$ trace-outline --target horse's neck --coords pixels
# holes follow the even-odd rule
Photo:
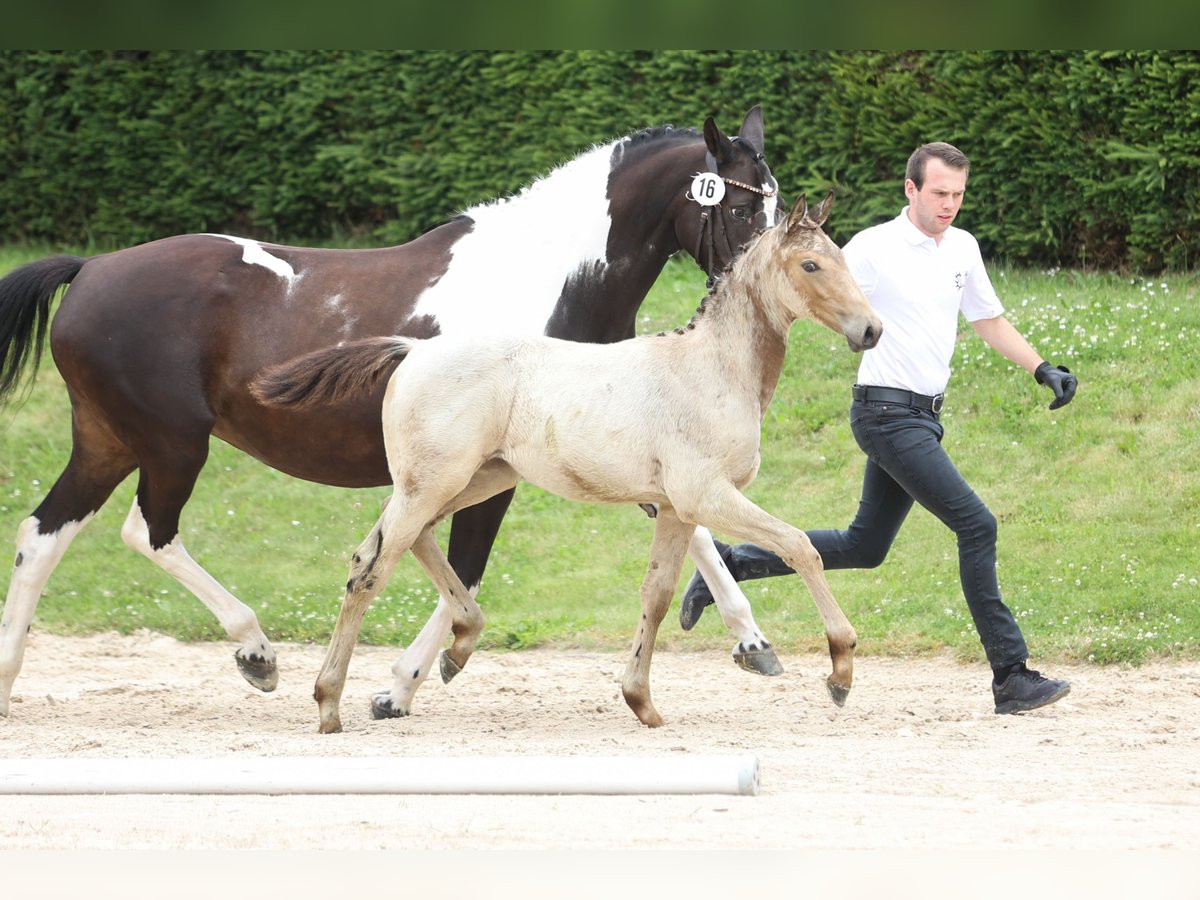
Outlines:
[[[582,267],[565,281],[561,300],[547,324],[546,333],[556,337],[597,342],[609,342],[631,337],[635,334],[637,312],[670,257],[681,249],[675,230],[675,218],[688,202],[684,195],[689,167],[700,166],[702,143],[691,141],[677,145],[619,150],[622,155],[608,182],[604,222],[608,234],[604,262]]]
[[[763,413],[772,400],[781,375],[787,348],[790,323],[772,315],[770,305],[764,302],[760,294],[761,286],[756,280],[740,283],[723,285],[707,303],[707,309],[696,324],[713,360],[712,364],[725,380],[733,382],[738,388],[757,398]]]

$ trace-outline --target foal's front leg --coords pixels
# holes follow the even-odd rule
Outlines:
[[[683,561],[694,527],[679,520],[672,509],[660,508],[656,519],[648,569],[641,588],[642,612],[629,661],[622,680],[622,692],[627,703],[642,723],[650,727],[658,727],[664,722],[651,701],[649,682],[650,665],[658,629],[665,615],[678,583]]]

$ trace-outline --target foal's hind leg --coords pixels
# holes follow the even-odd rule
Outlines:
[[[328,648],[314,686],[314,698],[318,704],[321,734],[341,732],[340,703],[351,657],[367,610],[384,586],[412,539],[408,539],[395,528],[396,499],[394,495],[382,515],[353,556],[344,597]]]
[[[441,677],[447,683],[460,672],[475,649],[484,621],[482,612],[470,591],[462,583],[437,544],[433,525],[423,530],[411,549],[415,557],[437,587],[441,599],[430,623],[436,619],[441,624],[431,626],[445,634],[447,619],[454,636],[454,644],[441,655]],[[432,667],[432,654],[411,668],[403,664],[403,658],[392,668],[395,679],[392,691],[376,694],[372,702],[373,717],[377,719],[406,716],[410,712],[412,698]]]
[[[649,682],[650,665],[658,629],[665,615],[678,583],[683,560],[695,526],[681,522],[671,509],[660,508],[656,519],[648,569],[641,588],[642,611],[632,650],[622,681],[622,692],[627,703],[642,723],[650,727],[660,726],[663,721],[651,700]]]
[[[745,670],[768,676],[781,675],[784,670],[774,650],[754,619],[751,605],[726,568],[714,546],[711,534],[706,528],[697,527],[689,545],[689,553],[709,586],[725,626],[738,637],[733,653],[734,661]]]
[[[454,616],[448,595],[434,578],[439,588],[439,600],[432,615],[392,668],[395,681],[391,692],[379,692],[373,702],[373,712],[376,718],[405,716],[409,714],[414,695],[430,672],[434,661],[453,625]],[[486,508],[501,515],[511,499],[513,487],[519,479],[517,473],[501,460],[491,460],[477,471],[466,488],[445,505],[433,522],[439,521],[453,513],[455,526],[465,512],[475,514]],[[448,657],[443,657],[442,674],[446,681],[457,672],[446,665]],[[473,586],[464,588],[473,601],[478,592],[478,580]],[[460,568],[451,564],[460,584],[471,584],[462,576]],[[456,545],[453,527],[450,539],[451,555]],[[487,546],[495,536],[496,527],[491,527]],[[476,570],[478,579],[482,574],[482,566]],[[487,499],[503,501],[497,505]]]

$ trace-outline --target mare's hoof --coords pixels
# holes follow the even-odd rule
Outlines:
[[[324,734],[341,733],[343,729],[339,718],[335,718],[327,722],[323,720],[319,727],[319,733]]]
[[[447,652],[443,651],[440,657],[440,672],[443,683],[449,683],[457,674],[461,673],[462,668],[450,658]]]
[[[784,669],[772,647],[765,647],[760,649],[737,652],[733,654],[734,661],[740,668],[766,676],[777,676],[784,673]]]
[[[244,658],[238,650],[234,655],[239,669],[243,677],[254,687],[264,692],[273,692],[277,686],[278,680],[278,673],[275,660],[271,660],[256,654]]]
[[[836,683],[830,678],[826,680],[826,685],[831,698],[835,704],[839,708],[844,706],[850,692],[850,687],[841,685]]]
[[[387,692],[382,692],[372,697],[371,710],[373,719],[377,720],[406,717],[410,714],[409,710],[395,706],[391,697]]]

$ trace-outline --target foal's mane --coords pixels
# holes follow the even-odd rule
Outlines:
[[[731,290],[731,283],[738,283],[738,279],[732,277],[736,274],[740,276],[741,270],[748,264],[747,257],[753,257],[752,251],[766,238],[778,229],[786,227],[786,220],[756,236],[741,249],[731,263],[727,274],[717,279],[715,283],[701,300],[700,304],[686,325],[675,328],[670,332],[664,331],[658,332],[656,336],[666,336],[670,334],[683,334],[687,331],[694,329],[710,310],[723,301]]]

